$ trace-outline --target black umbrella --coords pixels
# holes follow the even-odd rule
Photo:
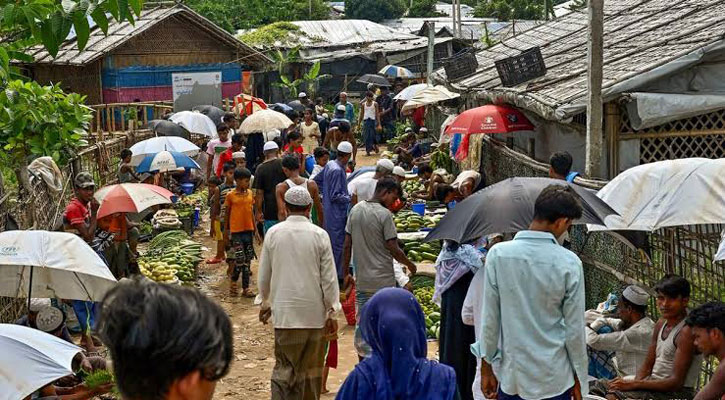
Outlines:
[[[463,243],[497,232],[508,233],[527,229],[533,219],[535,201],[543,189],[552,184],[569,185],[579,197],[583,208],[582,218],[574,221],[574,224],[593,224],[604,225],[603,220],[607,215],[618,214],[592,191],[567,181],[544,178],[516,177],[502,181],[478,191],[456,205],[425,238],[426,241],[447,239]]]
[[[307,107],[303,104],[302,104],[300,100],[293,100],[286,105],[294,110],[294,111],[299,112],[304,112],[305,108]]]
[[[371,83],[377,86],[391,87],[391,86],[388,80],[383,76],[375,74],[366,74],[357,79],[357,82],[369,84]]]
[[[223,116],[225,115],[225,111],[215,106],[209,105],[202,105],[193,107],[193,111],[197,111],[203,114],[208,116],[214,123],[214,124],[218,126],[222,123]]]
[[[183,127],[171,121],[167,120],[151,120],[148,124],[149,128],[153,131],[160,136],[174,136],[181,137],[186,139],[190,139],[190,133]]]

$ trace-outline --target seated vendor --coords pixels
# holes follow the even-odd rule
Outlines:
[[[425,163],[418,166],[418,177],[424,184],[425,190],[413,194],[413,197],[428,200],[433,200],[435,197],[435,190],[438,185],[447,183],[446,179],[447,171],[444,169],[433,170],[429,164]]]
[[[479,172],[471,170],[467,170],[460,173],[451,185],[444,184],[438,185],[435,191],[437,200],[443,203],[447,204],[453,201],[460,201],[468,197],[476,191],[482,180],[482,176]]]
[[[651,341],[654,323],[646,314],[649,295],[640,287],[631,285],[624,290],[617,306],[617,318],[598,318],[586,327],[586,335],[587,345],[592,349],[598,352],[614,352],[614,357],[611,365],[606,366],[605,371],[611,371],[608,378],[634,376],[644,363],[647,356]],[[592,375],[592,369],[590,363],[590,375]]]
[[[635,399],[692,399],[695,393],[694,389],[701,371],[703,356],[696,353],[692,328],[685,324],[690,294],[690,283],[680,276],[667,275],[655,287],[657,306],[662,316],[655,325],[651,342],[647,356],[633,379],[619,378],[612,380],[600,380],[591,386],[590,393],[612,400]]]

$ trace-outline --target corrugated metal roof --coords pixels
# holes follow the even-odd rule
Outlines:
[[[66,41],[61,45],[55,59],[41,46],[35,46],[28,51],[38,64],[71,65],[82,66],[94,61],[125,43],[132,38],[160,22],[172,16],[176,16],[182,18],[189,23],[210,34],[225,45],[238,49],[242,55],[246,55],[245,62],[254,65],[261,65],[271,62],[265,55],[253,49],[207,19],[180,3],[172,7],[144,10],[133,26],[127,21],[119,23],[114,20],[109,21],[108,35],[105,35],[99,27],[92,28],[87,44],[83,51],[78,50],[75,38]]]
[[[323,20],[321,21],[293,21],[292,23],[300,27],[307,36],[300,36],[296,37],[296,43],[287,46],[291,47],[298,45],[306,48],[323,47],[341,47],[353,45],[377,42],[411,39],[417,39],[417,36],[407,33],[400,32],[385,26],[366,20]]]
[[[536,112],[549,119],[565,118],[583,110],[587,92],[587,15],[581,11],[572,11],[566,15],[533,28],[477,53],[479,68],[474,75],[448,83],[443,70],[436,71],[436,78],[447,83],[457,91],[474,91],[483,99],[499,98]],[[604,72],[603,87],[605,95],[617,97],[610,88],[676,60],[686,55],[723,41],[725,36],[725,3],[721,0],[682,0],[675,2],[668,0],[606,0],[605,5],[604,38]],[[514,56],[534,46],[539,46],[547,68],[547,75],[511,88],[502,87],[494,61]]]
[[[540,21],[530,21],[526,20],[508,21],[504,22],[489,18],[462,18],[462,34],[460,39],[478,41],[484,36],[485,32],[484,24],[486,24],[490,39],[497,41],[502,40],[516,33],[517,34],[533,27],[543,22]],[[407,33],[418,35],[422,33],[424,26],[427,21],[431,21],[435,23],[436,34],[438,34],[444,29],[452,34],[453,30],[453,24],[452,17],[437,17],[435,18],[403,18],[383,21],[381,24],[390,28]]]
[[[320,60],[338,60],[361,56],[373,59],[376,53],[381,53],[386,54],[419,50],[427,48],[429,39],[417,36],[413,39],[391,41],[371,43],[351,49],[347,48],[341,49],[328,49],[324,48],[306,49],[300,50],[300,56],[304,61],[313,62]],[[435,44],[450,42],[453,38],[435,38]]]

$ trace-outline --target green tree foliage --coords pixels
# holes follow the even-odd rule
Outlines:
[[[20,80],[14,80],[9,82],[5,90],[0,92],[0,163],[17,167],[24,165],[28,160],[41,156],[50,156],[61,165],[67,162],[73,155],[73,149],[86,144],[84,137],[92,117],[92,110],[84,105],[85,97],[75,93],[67,94],[63,92],[59,85],[42,86],[34,81],[24,82]]]
[[[544,18],[544,0],[480,0],[474,11],[474,16],[480,18],[496,18],[502,21],[507,21],[517,19],[536,20]]]
[[[36,44],[42,44],[52,56],[56,55],[60,45],[68,36],[72,26],[76,34],[76,42],[79,49],[83,49],[88,41],[90,30],[89,18],[106,33],[110,18],[120,21],[129,20],[132,24],[141,11],[144,0],[4,0],[0,4],[0,35],[3,39],[0,44],[0,81],[5,85],[10,78],[17,77],[16,72],[10,68],[10,60],[33,61],[25,52],[27,48]]]
[[[324,0],[311,0],[312,9],[310,14],[310,0],[185,0],[188,6],[206,17],[227,31],[234,33],[239,29],[250,29],[280,21],[309,20],[329,19],[329,7]]]
[[[443,14],[436,11],[435,5],[438,0],[414,0],[411,8],[409,8],[407,16],[413,18],[418,17],[422,18],[429,17],[434,17],[443,16]]]
[[[296,25],[290,22],[276,22],[271,24],[252,30],[238,36],[238,38],[247,44],[252,46],[271,47],[276,43],[287,45],[295,43],[299,37],[305,37],[309,36]],[[272,56],[278,56],[278,53]],[[279,56],[283,59],[285,57]]]
[[[345,4],[345,14],[347,19],[366,19],[375,22],[379,22],[386,19],[393,19],[400,18],[404,13],[408,3],[403,0],[348,0]]]

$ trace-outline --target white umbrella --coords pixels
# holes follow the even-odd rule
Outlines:
[[[0,400],[12,400],[23,399],[39,389],[62,377],[73,374],[72,365],[72,360],[82,349],[66,341],[39,330],[23,326],[11,324],[0,324],[0,380]]]
[[[133,154],[131,164],[135,166],[139,165],[144,158],[148,155],[158,153],[166,150],[180,152],[192,157],[196,156],[201,149],[193,143],[181,137],[169,136],[161,136],[159,137],[154,137],[134,144],[130,149]]]
[[[425,88],[416,93],[413,97],[404,104],[402,111],[406,111],[420,107],[448,100],[451,100],[460,97],[460,94],[449,91],[447,88],[441,85],[435,85],[437,86]]]
[[[116,280],[104,262],[88,244],[76,235],[62,232],[51,232],[39,231],[8,231],[0,233],[0,296],[21,297],[57,298],[92,301],[100,301],[108,290],[116,285]]]
[[[182,111],[171,115],[170,120],[182,126],[190,132],[207,136],[214,138],[218,136],[216,126],[212,120],[207,116],[199,112],[191,111]]]
[[[396,100],[409,100],[413,98],[417,93],[430,86],[427,84],[423,83],[421,84],[417,84],[411,85],[405,88],[398,93],[394,98]]]
[[[289,127],[293,123],[285,114],[269,109],[256,111],[246,118],[242,123],[239,129],[239,132],[245,134],[249,134],[257,132],[268,132],[277,129],[281,130]]]
[[[618,212],[620,216],[612,215],[605,219],[606,226],[588,226],[591,231],[614,230],[629,230],[652,231],[665,227],[702,224],[716,224],[725,223],[725,159],[689,158],[656,162],[633,167],[621,173],[600,190],[597,195]]]

